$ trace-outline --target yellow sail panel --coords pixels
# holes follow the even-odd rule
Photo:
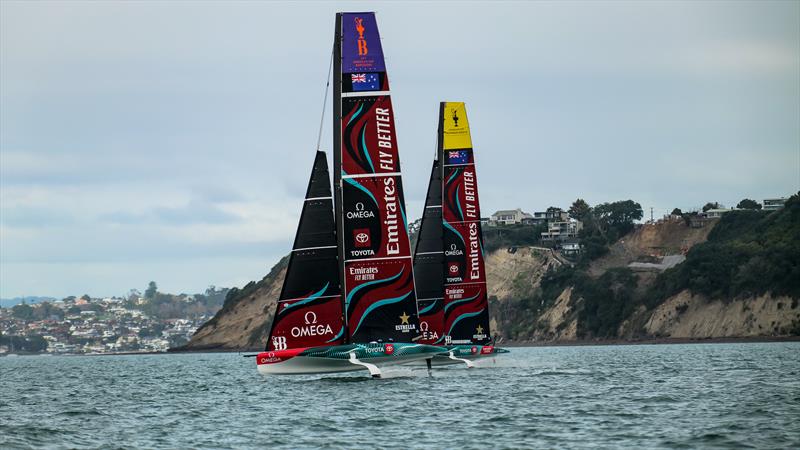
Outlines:
[[[472,148],[469,126],[464,102],[444,102],[443,115],[443,150]]]

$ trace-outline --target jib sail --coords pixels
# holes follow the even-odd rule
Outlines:
[[[444,268],[442,205],[441,167],[437,158],[433,163],[424,209],[414,254],[414,270],[418,300],[417,300],[421,334],[420,343],[431,344],[441,344],[445,340],[444,323],[444,300],[443,296],[444,288],[443,282]]]
[[[267,351],[340,344],[344,342],[344,334],[337,248],[329,174],[325,152],[317,151],[316,156],[283,286],[281,291],[267,344]]]
[[[442,102],[440,106],[439,129],[440,135],[439,160],[442,164],[442,183],[444,266],[444,328],[447,344],[489,343],[490,339],[488,308],[477,182],[470,131],[464,103],[460,102]]]
[[[407,227],[393,110],[381,44],[374,13],[337,13],[334,65],[334,191],[343,286],[348,341],[356,343],[381,340],[410,341],[416,339],[419,333],[414,278]]]

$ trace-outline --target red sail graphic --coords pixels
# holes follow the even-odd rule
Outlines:
[[[337,13],[337,30],[335,43],[334,118],[334,177],[337,226],[342,274],[345,311],[349,342],[367,342],[380,340],[411,341],[418,339],[419,331],[413,274],[393,110],[383,54],[374,13]]]

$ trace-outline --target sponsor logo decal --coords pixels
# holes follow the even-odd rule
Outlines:
[[[269,364],[279,362],[283,359],[281,358],[276,356],[274,352],[269,352],[264,355],[265,356],[260,356],[259,359],[259,364]]]
[[[470,269],[470,277],[474,280],[480,279],[481,274],[480,271],[480,244],[478,240],[478,224],[474,222],[469,224],[469,247]]]
[[[445,253],[446,256],[459,256],[463,255],[463,251],[462,250],[457,248],[456,244],[451,244],[450,249],[446,250]]]
[[[459,275],[461,271],[461,266],[460,262],[447,262],[447,282],[451,283],[462,282],[463,278]]]
[[[459,118],[457,114],[457,109],[455,108],[454,107],[451,111],[451,116],[455,127],[458,127],[458,122]]]
[[[476,354],[478,351],[477,347],[476,346],[472,346],[470,350],[472,354]]]
[[[462,288],[451,288],[447,287],[445,290],[446,295],[449,300],[453,300],[460,299],[462,298],[465,292],[466,291]]]
[[[371,281],[375,279],[375,275],[379,272],[378,268],[373,266],[371,267],[352,267],[352,266],[348,268],[350,275],[353,275],[355,281]]]
[[[273,346],[274,346],[276,350],[283,350],[287,349],[287,344],[286,337],[284,336],[273,336],[272,338]]]
[[[412,330],[416,330],[415,324],[410,324],[409,321],[410,316],[407,315],[404,310],[403,315],[399,316],[401,323],[395,326],[396,331],[402,331],[403,333],[407,333]]]
[[[420,326],[421,336],[423,340],[438,340],[439,336],[436,331],[429,331],[429,325],[427,321],[421,321]]]
[[[386,177],[383,179],[384,187],[384,197],[386,212],[386,218],[383,222],[386,227],[387,238],[386,247],[386,251],[388,255],[398,255],[400,251],[398,215],[398,204],[397,191],[394,177]]]
[[[374,212],[370,210],[365,210],[365,205],[361,202],[357,202],[355,206],[356,211],[347,211],[346,216],[349,219],[359,219],[374,218],[375,216]]]
[[[493,351],[494,347],[492,346],[483,346],[481,350],[481,353],[484,354],[491,354]]]
[[[459,273],[460,267],[459,269],[459,264],[456,262],[449,264],[448,271],[451,275],[455,275]]]
[[[394,348],[393,344],[386,344],[384,348],[384,353],[388,355],[390,355],[394,353]]]
[[[329,324],[317,324],[317,315],[312,311],[307,311],[304,317],[305,326],[296,326],[291,328],[290,332],[291,336],[295,338],[311,336],[322,336],[334,333]],[[277,350],[282,350],[286,349],[286,337],[282,336],[273,336],[273,344]],[[280,346],[277,344],[279,340]]]
[[[487,338],[487,336],[484,332],[483,326],[479,325],[476,329],[476,334],[473,335],[473,339],[478,340],[482,340]]]
[[[354,246],[357,248],[367,248],[371,247],[371,239],[370,230],[367,228],[361,228],[357,229],[354,229],[353,232]]]
[[[366,40],[364,38],[365,27],[363,25],[363,19],[360,17],[355,17],[354,20],[355,24],[355,28],[359,35],[357,42],[358,54],[360,56],[366,56],[368,53],[368,49]]]

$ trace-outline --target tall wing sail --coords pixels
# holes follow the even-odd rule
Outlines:
[[[344,331],[336,239],[330,181],[325,152],[317,151],[316,156],[283,286],[280,295],[267,344],[267,351],[340,344],[344,342]]]
[[[414,254],[414,272],[418,297],[417,301],[421,335],[420,343],[431,344],[440,344],[445,340],[444,321],[444,304],[443,300],[444,284],[444,263],[442,213],[442,198],[441,167],[438,160],[434,160],[417,242]]]
[[[477,182],[470,131],[464,103],[458,102],[442,102],[440,108],[440,128],[442,135],[439,159],[443,165],[442,178],[444,249],[445,253],[444,298],[444,322],[449,344],[484,344],[490,341],[488,308]]]
[[[349,342],[365,342],[381,340],[411,341],[418,337],[419,329],[413,271],[407,227],[393,110],[381,44],[374,13],[337,13],[334,67],[334,176],[337,228],[339,238],[345,312]]]

